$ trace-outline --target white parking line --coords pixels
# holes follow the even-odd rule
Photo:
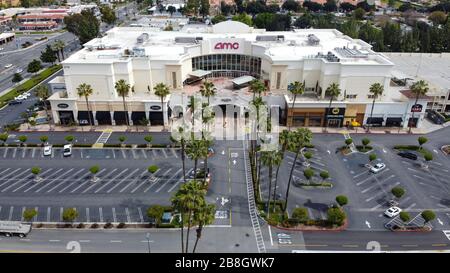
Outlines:
[[[414,203],[412,204],[405,209],[405,211],[407,211],[411,209],[416,206],[416,203]]]
[[[10,148],[5,148],[3,155],[3,158],[5,158],[9,149]]]
[[[150,183],[149,182],[147,179],[146,181],[144,181],[132,190],[131,193],[133,193],[143,185],[146,184]],[[150,188],[158,182],[161,179],[157,178],[156,179],[154,182],[150,182],[151,184],[149,188]],[[173,169],[170,169],[164,173],[163,176],[167,175],[166,174],[172,170]],[[156,175],[160,170],[159,168],[153,175]]]
[[[160,187],[155,191],[157,193],[167,184],[183,170],[181,169],[180,169],[169,179]]]
[[[113,178],[110,179],[110,181],[104,184],[93,193],[95,193],[99,192],[99,191],[115,181],[118,177],[129,170],[127,167],[126,169],[121,172]],[[93,184],[84,191],[82,192],[84,193],[86,192],[91,188],[97,184]],[[131,175],[128,175],[124,177],[125,179]]]
[[[6,176],[1,179],[3,180],[5,179],[6,181],[1,184],[0,183],[0,187],[1,187],[7,183],[9,183],[11,179],[12,180],[18,179],[18,177],[28,172],[30,172],[30,169],[26,169],[22,172],[17,175],[10,178],[6,178],[12,175],[18,171],[22,169],[21,168],[17,168],[19,169],[14,170],[11,172],[5,175]],[[28,177],[28,175],[25,176]]]
[[[100,222],[103,222],[104,220],[103,216],[103,212],[102,207],[99,207],[99,214]]]
[[[25,148],[23,149],[22,150],[22,158],[24,158],[26,153],[27,148],[26,150]]]
[[[32,158],[36,157],[35,156],[36,148],[33,148],[32,151]]]
[[[86,181],[71,191],[71,193],[75,192],[77,190],[82,187],[86,184],[88,183],[92,183],[92,185],[85,189],[82,193],[84,193],[88,191],[90,189],[98,185],[99,184],[94,182],[94,183],[89,180]],[[118,169],[113,169],[112,172],[108,173],[109,174],[105,176],[105,178],[115,172]]]
[[[144,222],[142,211],[140,207],[136,208],[138,209],[139,217],[140,217],[140,221],[141,223]]]
[[[374,176],[370,176],[365,179],[355,184],[358,186],[359,186],[365,183],[366,182],[367,182],[374,178]]]
[[[60,216],[59,220],[62,221],[63,219],[63,211],[64,211],[63,207],[60,207]]]
[[[41,181],[36,183],[30,187],[24,190],[24,193],[27,192],[32,189],[38,186],[39,186],[43,185],[43,181],[49,180],[49,177],[47,177],[41,180]],[[51,175],[55,175],[59,173],[65,169],[62,168],[52,173]],[[32,180],[29,182],[30,183]],[[59,175],[58,177],[60,177]]]
[[[10,168],[5,169],[4,171],[0,172],[0,176],[4,173],[10,170]]]
[[[131,150],[132,154],[132,155],[134,159],[138,159],[139,158],[135,152],[135,149],[133,149]]]
[[[173,147],[171,150],[175,158],[178,158],[176,151]]]
[[[30,176],[31,174],[27,176],[20,179],[14,183],[7,187],[2,190],[2,192],[6,191],[10,188],[21,182],[31,177]],[[12,191],[13,192],[15,192],[31,183],[35,181],[33,179],[29,181],[20,186]],[[43,175],[49,172],[54,169],[48,169],[41,174],[39,175]]]
[[[106,192],[109,193],[112,191],[122,183],[127,180],[130,176],[134,175],[138,170],[139,172],[139,169],[136,169],[128,175],[122,179]],[[132,179],[133,182],[136,178],[133,178],[135,179]],[[95,193],[100,190],[100,189],[95,192]],[[140,176],[136,177],[139,178],[139,177]]]
[[[87,175],[82,176],[79,178],[75,180],[71,183],[59,191],[59,193],[61,193],[65,191],[65,190],[69,188],[74,184],[83,179],[85,179],[91,174],[89,173],[85,174]],[[91,181],[89,181],[89,180],[81,184],[75,189],[71,192],[71,193],[81,187],[85,184]],[[102,169],[96,174],[97,176],[104,172],[107,169]]]
[[[378,196],[378,195],[383,194],[385,193],[382,191],[380,191],[371,197],[367,199],[364,200],[367,202],[368,202],[372,200]],[[400,182],[397,182],[393,184],[392,187],[394,187],[400,184]]]
[[[112,208],[113,222],[117,222],[116,213],[116,211],[114,207]]]
[[[84,210],[86,210],[86,222],[89,223],[90,222],[90,218],[89,209],[88,207]]]
[[[373,188],[377,186],[381,186],[379,185],[382,184],[388,180],[395,177],[395,175],[391,174],[393,175],[391,175],[378,183],[376,183],[373,185],[361,191],[361,193],[365,193]]]
[[[147,156],[145,150],[141,150],[142,153],[145,159],[147,159]]]
[[[50,222],[51,214],[51,207],[48,207],[47,210],[47,222]]]
[[[157,156],[155,149],[152,149],[152,154],[155,159]]]
[[[26,209],[25,207],[22,207],[21,217],[21,221],[24,221],[24,216],[23,218],[24,212]]]
[[[167,158],[168,157],[165,151],[165,149],[161,149],[161,150],[163,153],[165,158]]]
[[[35,207],[36,214],[33,219],[34,219],[35,223],[37,220],[37,218],[39,214],[39,207]]]
[[[127,158],[125,153],[124,149],[121,149],[122,155],[125,160]]]
[[[368,172],[366,169],[365,171],[353,176],[354,179],[357,178],[362,175],[367,174],[368,174]]]
[[[140,179],[140,178],[144,176],[144,174],[148,172],[147,170],[144,170],[141,174],[134,179],[119,191],[121,193],[126,190],[129,186],[134,185],[135,185],[136,181]],[[156,175],[156,172],[155,173]]]
[[[131,218],[128,208],[125,208],[125,212],[127,217],[127,222],[130,223],[131,222]]]
[[[183,175],[167,192],[171,192],[177,185],[178,187],[178,184],[184,181]],[[190,173],[193,169],[192,167],[187,173]]]
[[[11,157],[15,158],[17,150],[17,148],[14,148],[13,151],[13,156]]]
[[[49,193],[53,191],[53,190],[57,188],[62,184],[66,182],[67,179],[68,181],[68,179],[73,177],[77,175],[83,171],[86,169],[81,169],[79,170],[73,174],[68,177],[69,178],[63,179],[63,181],[59,183],[55,186],[46,192]]]
[[[12,216],[14,208],[14,206],[11,206],[10,209],[9,214],[8,221],[11,221],[12,220]]]
[[[75,169],[72,168],[70,169],[64,173],[59,176],[55,178],[54,178],[43,186],[36,190],[35,192],[37,193],[41,191],[43,189],[57,181],[62,177],[66,176],[69,173],[73,170]]]
[[[114,149],[111,149],[113,156],[114,160],[116,157]]]

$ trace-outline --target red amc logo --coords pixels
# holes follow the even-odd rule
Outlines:
[[[239,43],[235,42],[234,43],[228,42],[220,42],[215,44],[214,49],[239,49]]]

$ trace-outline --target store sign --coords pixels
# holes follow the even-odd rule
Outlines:
[[[345,113],[345,109],[347,108],[340,108],[337,107],[333,108],[328,108],[327,110],[328,114],[328,118],[343,118]]]
[[[149,109],[154,110],[160,110],[161,108],[161,106],[154,105],[149,107],[151,108]]]
[[[63,103],[61,103],[56,106],[59,108],[68,108],[69,106],[70,105]]]
[[[214,49],[219,50],[228,49],[232,49],[236,50],[239,49],[239,43],[235,42],[234,43],[228,42],[219,42],[215,44]]]
[[[411,112],[422,112],[423,106],[419,104],[416,104],[411,107]]]
[[[220,100],[223,102],[230,102],[233,100],[229,98],[225,98]]]
[[[340,110],[339,108],[334,108],[331,110],[332,114],[337,115],[339,114]]]

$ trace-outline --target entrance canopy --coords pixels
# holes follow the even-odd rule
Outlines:
[[[190,76],[198,78],[202,78],[212,73],[210,72],[212,71],[207,71],[199,69],[200,70],[196,70],[188,74],[190,75]]]
[[[246,75],[247,76],[243,76],[236,78],[230,81],[235,85],[233,86],[239,87],[249,83],[250,82],[255,79],[254,77]]]

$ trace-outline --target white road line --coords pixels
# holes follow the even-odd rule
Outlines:
[[[127,158],[125,153],[124,149],[121,149],[122,155],[125,160]]]
[[[46,192],[49,193],[53,191],[53,190],[57,188],[62,184],[66,182],[67,179],[68,181],[70,177],[71,178],[77,175],[86,169],[80,169],[80,170],[69,176],[68,178],[64,179],[63,180],[63,181],[59,183],[55,186]]]
[[[14,208],[14,206],[11,206],[10,209],[9,214],[8,221],[11,221],[12,220],[12,216]]]
[[[10,188],[21,182],[22,182],[27,179],[29,179],[31,174],[29,175],[18,180],[18,181],[3,189],[2,192],[6,191]],[[35,181],[33,179],[29,181],[20,186],[12,191],[13,192],[15,192],[20,189],[33,182]],[[49,172],[54,169],[48,169],[41,174],[39,175],[43,175]],[[36,183],[39,184],[40,182]]]
[[[66,176],[69,173],[73,170],[75,169],[73,168],[70,169],[64,173],[55,178],[54,178],[43,186],[36,190],[35,192],[37,193],[41,191],[43,189],[52,184],[62,177]]]
[[[268,228],[270,240],[271,246],[273,246],[273,241],[271,227],[272,226],[268,225]]]
[[[141,173],[141,174],[134,179],[119,191],[119,193],[122,193],[124,191],[130,186],[135,184],[137,180],[138,180],[142,177],[145,176],[143,175],[149,171],[145,170]],[[156,175],[156,172],[155,173]]]
[[[109,193],[112,191],[122,183],[127,180],[130,176],[134,175],[138,170],[139,172],[139,169],[136,169],[128,175],[122,179],[106,192]],[[96,194],[100,189],[95,192]],[[133,179],[131,180],[133,181],[137,178]],[[139,179],[139,176],[138,177]]]
[[[82,176],[79,178],[75,180],[71,183],[59,191],[60,194],[77,182],[83,180],[81,179],[86,179],[90,174],[91,173],[86,173],[88,174]],[[70,193],[72,193],[80,187],[81,187],[85,184],[91,181],[89,181],[89,180],[81,184],[75,189]],[[102,169],[96,174],[97,176],[104,172],[107,169]]]
[[[367,202],[368,202],[372,200],[378,196],[378,195],[383,194],[385,193],[382,191],[380,191],[371,197],[367,199],[364,200]],[[391,186],[394,187],[400,184],[400,182],[395,182],[397,183],[393,183],[395,184]]]
[[[88,207],[84,210],[86,210],[86,222],[89,223],[90,222],[90,218],[89,209]]]
[[[180,169],[170,178],[162,185],[155,191],[157,193],[167,184],[183,170]]]
[[[177,154],[175,149],[172,148],[171,150],[175,158],[178,158]]]
[[[11,157],[15,158],[17,150],[17,148],[14,148],[13,151],[13,156]]]
[[[89,180],[87,180],[71,191],[72,194],[74,192],[88,183],[92,183],[92,185],[85,189],[82,193],[84,193],[90,189],[91,188],[97,185],[98,183],[99,182],[94,182],[94,183]],[[108,173],[105,177],[105,178],[116,171],[118,169],[113,169],[112,172]],[[103,170],[105,170],[104,168]]]
[[[163,153],[165,158],[167,158],[168,157],[165,151],[165,149],[161,149]]]
[[[50,239],[49,242],[60,242],[60,240],[54,239]]]
[[[147,159],[147,156],[145,150],[141,150],[142,153],[145,159]]]
[[[6,155],[9,149],[10,148],[5,148],[3,155],[3,158],[6,158]]]
[[[28,149],[23,148],[22,151],[22,158],[24,158],[26,153],[26,150]]]
[[[124,173],[128,171],[129,169],[127,168],[125,169],[113,178],[110,179],[110,181],[104,184],[99,188],[95,191],[93,192],[95,193],[99,192],[99,191],[107,186],[112,183],[115,182],[116,179]],[[96,185],[97,184],[93,184],[93,185],[87,188],[83,193],[87,192],[89,189]],[[123,179],[127,179],[126,178],[131,175],[128,175],[123,178]]]
[[[89,240],[79,240],[80,243],[88,243],[91,241]]]
[[[36,148],[33,148],[32,151],[32,158],[36,157],[35,156]]]
[[[126,218],[127,216],[127,222],[130,223],[131,223],[131,218],[128,208],[125,208]]]
[[[99,212],[100,222],[103,222],[104,220],[103,216],[103,212],[102,207],[99,207]]]
[[[59,220],[62,221],[63,219],[63,211],[64,211],[63,207],[60,207],[60,216]]]
[[[0,172],[0,176],[4,173],[10,170],[10,168],[5,169],[4,171]]]
[[[115,207],[113,207],[112,210],[113,218],[113,222],[117,222],[116,213]]]
[[[144,222],[142,211],[140,207],[137,208],[138,210],[140,221],[141,223]]]
[[[50,222],[51,218],[51,207],[48,207],[47,210],[47,222]]]
[[[21,221],[24,221],[24,216],[23,218],[24,212],[26,209],[25,207],[22,207],[21,217]]]
[[[30,187],[26,189],[23,191],[24,193],[27,192],[33,188],[39,186],[41,186],[43,181],[49,180],[49,177],[47,177],[41,180],[41,181],[36,183]],[[64,170],[63,168],[62,168],[58,170],[49,175],[49,176],[51,175],[55,175]],[[34,180],[31,180],[27,183],[30,183]]]
[[[110,243],[120,243],[123,241],[119,240],[110,240]]]

